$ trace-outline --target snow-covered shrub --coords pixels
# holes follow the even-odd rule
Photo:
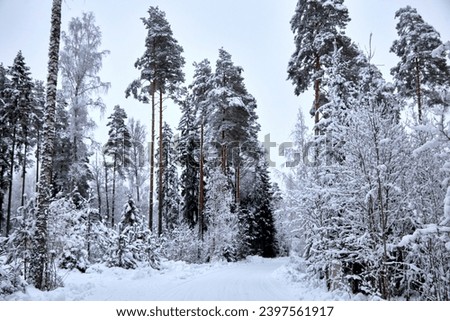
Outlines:
[[[49,249],[55,253],[56,257],[56,261],[59,267],[65,269],[77,269],[83,272],[87,269],[88,265],[87,240],[87,213],[83,208],[79,209],[73,202],[71,197],[54,200],[50,205],[49,210],[49,241],[50,239]]]
[[[162,248],[164,249],[164,255],[167,259],[177,261],[184,261],[188,263],[197,263],[201,262],[201,256],[202,242],[200,242],[198,237],[198,233],[195,229],[191,228],[186,224],[180,224],[171,231],[165,234],[163,238]]]
[[[27,266],[27,262],[24,258],[20,256],[20,250],[11,249],[8,240],[5,238],[0,238],[0,298],[5,295],[13,293],[17,291],[25,291],[25,287],[27,286],[27,282],[25,280],[25,274]]]
[[[77,269],[84,272],[88,266],[88,257],[86,240],[87,228],[87,223],[86,225],[87,217],[86,212],[77,210],[67,203],[60,204],[62,205],[69,206],[65,208],[63,207],[55,209],[63,219],[62,225],[58,225],[66,232],[59,241],[62,242],[59,245],[61,252],[58,258],[60,268],[69,269]]]
[[[11,294],[18,291],[24,291],[27,284],[15,268],[10,265],[2,265],[0,268],[0,297],[6,295]]]
[[[19,207],[18,214],[13,220],[13,225],[15,228],[9,237],[0,239],[0,295],[9,294],[18,291],[24,291],[30,267],[29,264],[31,256],[31,247],[33,240],[33,234],[35,230],[34,225],[34,203],[30,200],[25,206]]]
[[[87,211],[88,218],[87,227],[87,250],[89,262],[92,264],[105,262],[107,259],[107,254],[112,242],[113,237],[116,233],[115,231],[107,227],[102,221],[97,209],[88,208]]]
[[[156,238],[149,230],[145,228],[140,213],[133,200],[131,198],[124,206],[118,232],[113,233],[111,246],[108,252],[108,265],[120,267],[128,269],[133,269],[138,267],[139,263],[148,263],[153,268],[158,269],[160,260],[159,247]]]
[[[102,222],[97,210],[90,207],[90,201],[79,197],[76,205],[72,197],[70,197],[57,199],[50,204],[49,224],[49,234],[51,242],[48,247],[54,253],[57,264],[59,268],[68,269],[77,269],[83,272],[89,267],[90,263],[96,263],[102,261],[109,246],[111,241],[109,229]]]
[[[7,240],[5,247],[7,250],[7,257],[6,264],[10,264],[23,279],[27,279],[29,270],[29,263],[32,255],[31,250],[35,232],[34,219],[35,219],[34,212],[34,202],[31,200],[24,206],[18,208],[18,215],[13,220],[13,224],[15,228]]]
[[[399,244],[400,247],[405,247],[405,267],[402,282],[405,286],[405,297],[415,299],[437,301],[446,301],[450,300],[450,227],[431,224],[421,229],[417,229],[413,234],[405,236]]]

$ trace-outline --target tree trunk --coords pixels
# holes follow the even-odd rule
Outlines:
[[[236,197],[235,201],[238,206],[240,203],[240,165],[238,162],[236,172]]]
[[[15,155],[16,137],[16,128],[15,125],[13,129],[12,144],[10,158],[9,180],[8,195],[7,215],[6,220],[6,231],[5,236],[8,237],[9,235],[10,230],[10,226],[12,202],[13,177],[14,173],[14,159]]]
[[[136,149],[136,144],[135,142],[133,151],[134,161],[134,183],[136,190],[136,196],[137,204],[140,204],[140,196],[139,177],[139,172],[138,165],[136,165],[140,163],[140,157],[139,150]]]
[[[2,163],[0,167],[0,237],[2,234],[4,226],[5,215],[4,208],[5,194],[6,188],[5,190],[6,185],[5,176],[6,175],[8,171],[8,167],[6,163]],[[7,154],[7,149],[4,145],[1,151],[0,151],[3,155]]]
[[[319,118],[320,98],[320,79],[315,79],[314,82],[315,100],[314,100],[315,120],[315,135],[319,135],[320,134],[320,130],[318,129],[317,124],[318,124],[320,119]],[[316,55],[315,60],[315,70],[317,73],[320,69],[320,56]]]
[[[30,275],[34,285],[37,289],[44,290],[50,290],[56,286],[56,277],[50,266],[50,259],[47,246],[48,240],[47,222],[48,218],[48,213],[52,191],[52,156],[54,151],[55,129],[55,120],[56,98],[60,41],[61,17],[61,8],[62,0],[53,0],[52,8],[49,53],[47,85],[46,102],[45,118],[43,130],[43,142],[41,170],[38,188],[37,203],[36,228],[33,245],[31,262],[30,266],[31,268]]]
[[[377,163],[377,168],[376,172],[377,176],[377,187],[378,205],[380,224],[381,231],[380,231],[382,246],[383,247],[382,264],[381,272],[379,277],[380,287],[380,292],[383,298],[388,300],[390,299],[389,286],[389,280],[390,278],[388,270],[388,262],[387,239],[387,232],[388,214],[385,203],[383,199],[383,193],[384,187],[382,181],[381,174],[379,166],[382,163],[380,153],[379,145],[377,136],[378,132],[375,130],[374,137],[375,148]]]
[[[115,222],[115,192],[116,182],[116,178],[117,156],[114,156],[113,171],[113,180],[112,195],[111,214],[111,227],[114,228]]]
[[[202,242],[204,237],[203,232],[203,218],[204,196],[204,162],[203,155],[204,135],[204,131],[203,116],[202,118],[200,138],[200,146],[199,175],[199,190],[198,213],[199,234],[199,238]]]
[[[163,206],[163,174],[164,169],[163,158],[163,122],[162,124],[163,118],[163,96],[162,89],[160,89],[160,104],[159,123],[160,121],[159,128],[159,172],[158,207],[158,235],[161,236],[162,232],[162,214]]]
[[[381,232],[382,240],[381,238],[383,249],[383,256],[382,269],[380,277],[380,282],[381,292],[383,299],[389,300],[390,296],[389,291],[389,277],[387,268],[388,264],[387,241],[387,218],[384,206],[382,191],[382,185],[380,177],[380,173],[378,171],[378,204],[380,212],[380,218]]]
[[[41,137],[40,128],[38,128],[37,133],[37,138],[36,156],[36,166],[35,187],[36,193],[38,190],[39,173],[40,167],[39,169],[40,161],[41,142]]]
[[[416,80],[416,92],[418,108],[418,117],[420,124],[422,121],[422,117],[423,119],[422,112],[422,97],[420,79],[420,70],[419,59],[415,57]]]
[[[150,179],[149,202],[149,221],[148,223],[150,231],[153,231],[153,214],[154,192],[153,194],[154,188],[154,156],[155,128],[155,100],[156,84],[157,83],[153,82],[151,92],[152,99],[151,108],[152,117],[151,126],[151,140],[150,163]]]
[[[97,173],[96,184],[97,193],[98,201],[98,212],[101,218],[102,216],[102,203],[101,192],[101,188],[100,184],[101,184],[99,177],[98,179],[98,175]]]
[[[106,220],[107,224],[109,224],[110,218],[110,211],[109,200],[108,175],[108,167],[106,161],[104,153],[103,156],[103,161],[105,177],[105,192],[106,210]]]
[[[25,196],[26,178],[26,173],[27,157],[28,145],[29,144],[25,143],[24,148],[24,157],[22,167],[22,183],[21,202],[21,206],[23,207],[25,203]]]
[[[95,177],[96,181],[96,186],[98,201],[98,212],[100,216],[101,218],[102,216],[102,206],[101,189],[101,185],[100,172],[101,168],[98,164],[98,153],[96,153],[96,173]]]
[[[4,196],[5,196],[3,188],[3,180],[5,173],[6,170],[4,166],[1,166],[0,177],[0,185],[1,183],[0,190],[0,234],[1,236],[3,226],[4,214],[3,210],[4,200]]]

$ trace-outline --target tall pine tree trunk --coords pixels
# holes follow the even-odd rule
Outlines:
[[[27,159],[28,145],[29,144],[25,143],[24,148],[24,157],[22,167],[22,183],[21,202],[21,206],[24,206],[25,200],[25,196],[26,178],[26,173]]]
[[[61,8],[62,0],[53,0],[52,9],[48,69],[46,101],[45,116],[43,131],[43,142],[41,170],[38,188],[37,203],[36,228],[32,251],[30,276],[35,287],[41,290],[50,290],[56,286],[55,281],[56,277],[53,273],[50,265],[50,261],[47,244],[48,240],[47,221],[50,202],[52,191],[52,157],[54,153],[55,125],[56,94],[57,90],[58,65],[60,42],[61,16]]]
[[[4,178],[6,170],[7,169],[3,166],[1,166],[0,175],[0,234],[1,236],[3,226],[4,216],[3,208],[4,202],[4,197],[5,195],[3,186],[4,184]]]
[[[3,162],[2,163],[0,167],[0,234],[1,236],[3,231],[4,225],[4,221],[5,219],[4,214],[5,214],[3,209],[4,207],[5,196],[7,181],[6,183],[5,177],[8,171],[7,164]],[[3,155],[7,154],[7,148],[6,146],[2,146],[0,153],[4,154]]]
[[[96,164],[95,162],[96,167],[95,176],[96,184],[96,188],[98,200],[98,213],[102,218],[102,207],[101,188],[101,184],[100,173],[101,167],[99,167],[98,162],[98,153],[96,153]]]
[[[103,160],[105,179],[105,192],[106,210],[106,220],[107,224],[109,223],[110,219],[110,211],[109,200],[108,175],[108,166],[105,157],[104,153],[103,156]]]
[[[139,172],[137,167],[135,164],[135,184],[136,190],[137,204],[140,204],[140,195],[139,178]]]
[[[239,205],[240,203],[240,162],[238,158],[238,162],[236,168],[236,179],[235,177],[236,183],[235,181],[236,188],[235,201],[236,205]]]
[[[200,150],[199,171],[200,171],[199,176],[199,180],[198,215],[199,235],[199,239],[203,241],[204,235],[203,224],[204,226],[204,217],[203,213],[204,203],[204,160],[203,155],[204,135],[204,131],[203,116],[202,119],[201,125],[200,142]]]
[[[163,157],[163,122],[162,124],[163,118],[163,91],[164,90],[160,89],[160,102],[159,123],[160,121],[159,128],[159,176],[158,199],[158,234],[160,237],[162,233],[163,199],[163,174],[164,170]]]
[[[422,96],[420,80],[420,70],[419,59],[417,58],[415,58],[415,62],[416,86],[416,92],[418,108],[418,117],[420,124],[422,121]]]
[[[102,204],[101,189],[101,185],[100,187],[101,182],[98,174],[96,176],[96,186],[98,201],[98,212],[100,216],[101,218],[102,216]]]
[[[40,166],[39,168],[40,162],[41,144],[41,131],[39,127],[37,130],[37,137],[36,152],[35,156],[36,160],[35,187],[36,193],[38,190],[38,186],[39,176]]]
[[[319,135],[320,134],[320,130],[317,126],[319,122],[319,118],[320,98],[320,79],[315,79],[314,82],[314,87],[315,97],[314,101],[315,119],[315,135]],[[316,54],[315,61],[315,68],[316,74],[320,69],[320,56]]]
[[[155,100],[156,84],[157,83],[153,82],[151,92],[152,99],[151,108],[152,115],[151,130],[151,140],[150,163],[150,179],[149,202],[149,230],[153,232],[153,214],[154,192],[153,194],[154,188],[154,163],[155,153],[154,149],[155,135]]]
[[[140,204],[140,190],[138,182],[139,182],[139,171],[138,164],[140,164],[140,157],[138,149],[136,147],[137,143],[135,139],[133,141],[133,155],[132,153],[133,159],[133,167],[132,165],[133,171],[133,175],[130,175],[131,186],[133,186],[136,190],[136,198],[137,204]]]
[[[13,187],[14,165],[15,149],[16,143],[16,129],[15,125],[13,129],[12,144],[10,158],[9,181],[8,194],[8,198],[6,222],[6,231],[5,236],[8,237],[10,232],[11,211],[12,205],[12,191]]]
[[[116,180],[117,162],[117,156],[114,156],[113,171],[113,178],[112,195],[111,214],[111,227],[114,228],[115,222],[115,198]]]

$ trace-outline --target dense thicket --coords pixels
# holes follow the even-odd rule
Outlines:
[[[347,12],[342,2],[300,0],[292,22],[296,38],[297,50],[292,57],[299,57],[299,40],[308,35],[327,32],[330,43],[326,62],[321,73],[313,73],[322,87],[324,98],[319,109],[321,116],[316,122],[315,138],[307,136],[302,116],[295,132],[296,141],[294,153],[300,153],[313,161],[300,163],[287,178],[284,212],[278,214],[291,222],[282,224],[284,240],[291,250],[305,256],[310,272],[324,280],[330,289],[346,289],[350,292],[388,299],[402,297],[407,299],[448,300],[450,284],[450,228],[448,216],[448,177],[444,173],[448,156],[448,121],[446,115],[450,103],[445,93],[449,88],[449,67],[445,56],[446,48],[439,39],[439,34],[423,20],[416,10],[408,6],[397,11],[399,39],[395,40],[392,49],[400,58],[398,65],[391,70],[396,84],[390,84],[384,80],[380,71],[371,63],[372,53],[362,54],[349,42],[339,42],[341,34],[328,32],[326,27],[304,18],[299,18],[302,12],[327,5],[331,7],[321,19],[331,22],[327,15],[334,16],[334,11]],[[289,62],[289,77],[295,81],[297,94],[307,89],[309,84],[297,82],[318,55],[313,51],[304,51],[315,41],[303,45],[303,57]],[[418,114],[403,112],[410,101],[418,105]],[[346,52],[356,53],[347,57]]]

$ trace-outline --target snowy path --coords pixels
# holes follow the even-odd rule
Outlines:
[[[276,275],[275,271],[283,265],[287,261],[282,259],[269,260],[257,259],[256,261],[234,264],[223,265],[223,268],[213,270],[193,277],[183,282],[176,284],[172,287],[161,293],[161,299],[166,300],[295,300],[291,288]]]
[[[8,300],[92,300],[106,301],[175,300],[179,301],[186,300],[244,300],[248,301],[255,300],[298,300],[299,296],[295,295],[294,284],[286,280],[285,276],[280,272],[288,262],[287,258],[266,259],[253,257],[243,262],[191,265],[180,262],[164,262],[160,272],[149,268],[142,268],[134,270],[127,270],[116,268],[108,268],[102,265],[96,265],[92,267],[84,274],[76,271],[72,271],[63,276],[65,286],[50,292],[41,292],[31,287],[27,288],[27,293],[17,293],[9,297]]]

